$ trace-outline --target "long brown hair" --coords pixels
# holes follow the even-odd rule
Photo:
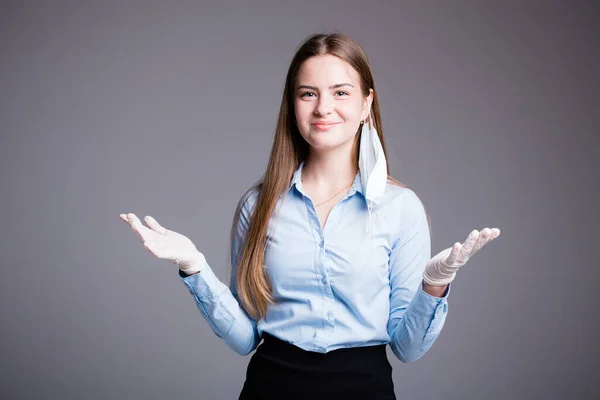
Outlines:
[[[257,190],[258,197],[250,219],[248,230],[240,248],[239,254],[233,256],[237,257],[236,288],[243,307],[256,321],[265,317],[268,305],[273,303],[270,281],[263,267],[269,222],[279,198],[289,187],[293,174],[299,166],[308,156],[309,146],[300,134],[295,123],[294,108],[294,95],[298,72],[303,62],[314,56],[331,54],[347,62],[358,72],[362,91],[365,98],[374,89],[371,112],[387,161],[387,153],[380,113],[379,103],[370,64],[366,54],[359,44],[348,36],[338,33],[331,34],[315,34],[307,38],[297,51],[292,60],[287,74],[273,143],[267,167],[263,177],[246,193]],[[233,221],[232,236],[238,222],[240,210],[244,203],[241,201]],[[387,167],[389,181],[397,185],[407,187],[389,176],[389,163]],[[358,167],[358,158],[359,146],[355,146],[356,151],[355,158]],[[361,134],[357,134],[355,140],[359,141]]]

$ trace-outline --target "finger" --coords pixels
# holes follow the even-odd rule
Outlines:
[[[458,260],[463,261],[467,260],[470,256],[474,246],[477,241],[479,237],[479,233],[477,230],[473,230],[469,235],[465,241],[461,248],[458,256]]]
[[[448,266],[453,265],[456,261],[461,248],[461,244],[457,241],[453,246],[448,257],[444,263]]]
[[[167,230],[158,223],[154,218],[150,216],[145,216],[145,221],[150,228],[160,234],[165,235],[166,235],[167,231]]]
[[[488,243],[496,238],[500,235],[500,230],[497,228],[491,228],[491,229],[486,227],[482,232],[481,231],[483,237],[480,237],[480,239],[477,243],[474,250],[471,255],[475,254],[476,252],[482,248]]]
[[[148,241],[150,238],[148,234],[149,229],[143,225],[136,215],[132,213],[130,213],[126,215],[128,219],[132,228],[136,233],[140,239],[144,242]]]
[[[480,231],[480,233],[479,237],[474,246],[470,254],[470,258],[471,257],[487,244],[489,241],[493,239],[492,236],[492,232],[490,228],[487,227]]]

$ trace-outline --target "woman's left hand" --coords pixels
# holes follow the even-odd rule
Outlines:
[[[462,266],[478,251],[489,242],[496,238],[501,234],[499,228],[484,228],[481,232],[473,230],[463,244],[457,242],[451,247],[444,250],[429,260],[425,268],[423,275],[424,282],[430,285],[437,286],[445,286],[454,280],[457,270]]]

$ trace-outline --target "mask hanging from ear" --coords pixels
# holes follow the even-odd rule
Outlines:
[[[369,215],[367,231],[371,224],[371,214],[373,207],[377,205],[385,190],[387,179],[387,164],[381,143],[372,117],[371,114],[362,126],[359,154],[359,166],[360,174],[364,195],[366,199]]]
[[[385,190],[387,179],[387,165],[382,146],[371,116],[362,125],[359,154],[359,167],[363,191],[367,200],[367,204],[370,210],[378,203]]]

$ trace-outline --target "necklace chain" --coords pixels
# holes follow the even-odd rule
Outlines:
[[[353,183],[353,182],[351,183],[338,192],[333,196],[327,200],[324,201],[314,206],[315,208],[320,206],[332,200],[336,197],[341,193],[350,187]]]

